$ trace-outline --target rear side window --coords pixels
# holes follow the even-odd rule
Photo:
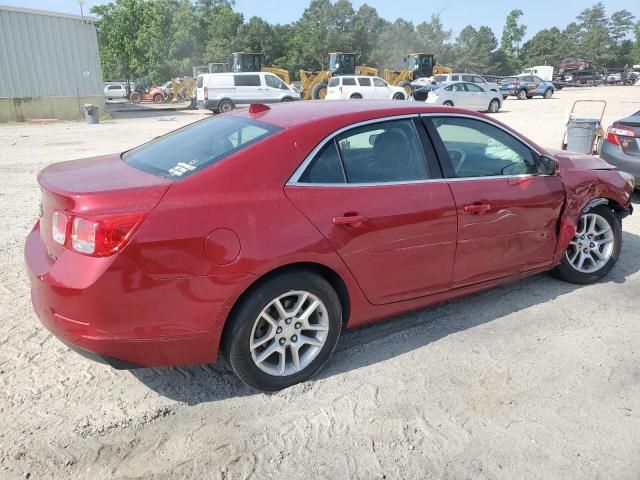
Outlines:
[[[342,84],[345,86],[355,86],[356,84],[355,80],[356,79],[348,77],[350,78],[343,78],[342,80]]]
[[[260,86],[261,84],[259,75],[234,75],[234,82],[235,86]]]
[[[371,79],[369,78],[363,77],[359,77],[358,80],[359,85],[362,86],[371,86]]]
[[[334,139],[324,146],[304,173],[300,179],[301,182],[308,183],[333,184],[338,184],[345,183],[345,177],[338,151]]]
[[[234,117],[213,117],[192,124],[140,146],[123,154],[122,159],[129,165],[162,177],[176,179],[188,176],[214,164],[228,156],[262,140],[280,130],[278,127],[257,121]]]
[[[452,75],[451,80],[454,81],[458,81],[460,80],[460,76],[458,75]]]
[[[447,81],[447,76],[445,75],[438,75],[434,76],[434,81],[437,82],[442,82]]]
[[[328,87],[334,87],[339,85],[340,83],[340,78],[338,77],[333,77],[329,80],[328,85]]]

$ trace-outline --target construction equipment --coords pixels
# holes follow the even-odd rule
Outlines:
[[[136,80],[134,88],[130,95],[130,99],[132,103],[139,103],[143,101],[152,101],[155,103],[161,103],[165,101],[167,97],[165,92],[160,87],[153,85],[147,77],[141,77]]]
[[[301,97],[303,100],[316,99],[325,99],[329,79],[335,75],[349,75],[378,76],[378,69],[364,65],[356,66],[356,60],[359,55],[355,53],[335,52],[330,52],[328,56],[329,69],[321,71],[311,71],[299,70],[300,78],[302,86],[301,91]]]
[[[437,65],[434,54],[430,53],[410,53],[404,58],[407,69],[400,71],[396,71],[384,69],[384,80],[391,85],[402,87],[405,91],[407,95],[411,95],[411,83],[419,78],[428,78],[438,74],[452,73],[452,69],[448,67]]]
[[[171,91],[170,100],[174,100],[178,102],[182,102],[189,98],[193,89],[196,85],[196,81],[193,77],[185,76],[183,77],[179,77],[171,80]]]
[[[288,85],[290,85],[291,81],[289,73],[286,69],[270,66],[262,66],[263,53],[247,52],[236,52],[232,54],[231,63],[233,72],[268,72],[276,75]]]

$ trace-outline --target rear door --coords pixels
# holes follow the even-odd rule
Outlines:
[[[360,90],[363,96],[363,98],[368,99],[375,98],[375,89],[373,86],[371,77],[357,77],[357,81],[360,87]]]
[[[427,140],[426,133],[418,117],[393,118],[352,128],[324,141],[314,151],[285,188],[286,195],[318,229],[335,249],[352,273],[369,301],[374,304],[382,304],[414,298],[447,290],[451,287],[457,228],[457,221],[454,202],[449,186],[443,181],[435,155]]]
[[[464,87],[466,91],[469,102],[470,108],[473,108],[475,110],[486,110],[488,107],[488,102],[489,101],[485,102],[485,90],[480,86],[473,83],[463,83]]]
[[[266,89],[260,74],[257,73],[253,74],[234,74],[234,83],[235,89],[233,101],[237,104],[261,103],[268,100]]]
[[[520,139],[487,121],[454,115],[424,117],[440,157],[447,163],[443,164],[456,204],[458,219],[458,236],[452,286],[457,287],[510,275],[551,264],[556,247],[558,222],[565,197],[564,188],[559,177],[539,174],[537,154]]]

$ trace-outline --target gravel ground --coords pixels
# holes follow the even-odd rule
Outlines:
[[[201,112],[166,113],[162,116],[114,119],[94,126],[77,123],[0,125],[0,384],[0,478],[233,479],[252,478],[477,479],[638,479],[640,470],[640,214],[625,220],[621,258],[613,272],[598,285],[579,287],[541,275],[494,290],[345,333],[332,360],[316,379],[276,394],[261,394],[243,386],[221,365],[119,372],[76,355],[47,333],[32,312],[22,258],[23,242],[35,219],[39,197],[35,174],[49,163],[124,149],[202,117]],[[638,90],[629,86],[559,91],[553,100],[508,101],[496,117],[544,145],[557,147],[569,107],[575,98],[605,98],[609,103],[605,124],[639,109]]]

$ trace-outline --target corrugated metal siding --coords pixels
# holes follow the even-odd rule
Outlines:
[[[100,65],[95,24],[89,20],[82,23],[81,19],[19,11],[0,7],[0,96],[13,98],[45,96],[87,96],[103,94],[102,75]],[[83,76],[83,69],[89,69],[89,76]]]

